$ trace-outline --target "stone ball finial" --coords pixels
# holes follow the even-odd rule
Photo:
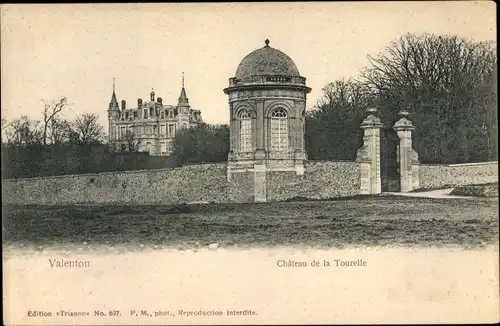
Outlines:
[[[379,128],[383,125],[380,123],[380,119],[381,118],[377,117],[377,108],[374,106],[373,106],[366,108],[367,116],[363,121],[361,125],[361,128],[375,127]]]
[[[409,112],[405,109],[401,109],[399,113],[399,115],[402,119],[403,117],[405,118],[409,116]]]
[[[394,130],[399,131],[405,131],[409,130],[410,131],[415,129],[415,128],[410,120],[408,119],[409,113],[406,109],[401,109],[399,113],[400,118],[395,124],[393,128]]]
[[[269,46],[270,41],[268,40],[270,39],[266,39],[265,41],[265,45],[268,46]]]
[[[373,107],[368,107],[366,111],[368,115],[369,114],[376,114],[377,112],[377,108],[372,106]]]

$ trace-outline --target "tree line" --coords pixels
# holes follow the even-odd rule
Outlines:
[[[418,152],[421,163],[446,164],[498,160],[497,90],[496,77],[497,66],[496,45],[492,42],[475,42],[457,36],[426,34],[421,35],[407,34],[395,40],[383,52],[368,57],[369,65],[362,70],[357,78],[335,81],[325,86],[322,97],[308,116],[307,122],[308,138],[308,152],[312,158],[335,159],[353,159],[361,140],[361,131],[359,127],[367,107],[373,105],[378,107],[380,117],[386,128],[392,128],[400,110],[405,109],[410,112],[410,119],[416,127],[414,134],[414,148]]]
[[[43,103],[42,119],[38,120],[32,119],[25,115],[9,122],[2,118],[2,178],[16,178],[104,172],[162,168],[175,166],[174,156],[170,158],[149,156],[148,153],[138,153],[137,141],[132,133],[123,136],[123,143],[127,145],[124,153],[115,142],[106,142],[104,128],[98,121],[98,116],[92,113],[86,113],[79,115],[73,120],[62,119],[62,113],[69,108],[67,98],[63,97],[56,101]]]
[[[98,116],[90,113],[85,113],[76,117],[73,121],[66,120],[61,118],[61,113],[68,108],[68,102],[66,97],[63,97],[57,101],[47,102],[43,102],[44,107],[41,120],[30,119],[28,116],[24,115],[19,118],[9,122],[2,118],[2,144],[6,147],[42,147],[72,144],[77,145],[94,145],[103,143],[105,135],[104,128],[98,121]]]

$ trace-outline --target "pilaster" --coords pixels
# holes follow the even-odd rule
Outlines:
[[[264,100],[258,99],[259,100],[255,100],[256,112],[256,149],[259,150],[264,150]]]
[[[230,147],[229,149],[230,153],[234,151],[235,149],[234,143],[235,133],[235,129],[234,131],[235,126],[234,119],[234,114],[233,105],[231,102],[230,107],[230,136],[229,134],[230,140],[230,144],[229,142]]]
[[[255,164],[254,167],[254,202],[266,202],[267,200],[267,195],[266,172],[266,165],[264,164]]]

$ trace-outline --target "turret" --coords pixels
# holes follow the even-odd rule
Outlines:
[[[182,73],[182,86],[181,93],[178,100],[178,106],[186,107],[190,107],[188,99],[186,93],[184,85],[184,73]]]
[[[113,77],[113,90],[111,99],[109,104],[108,113],[108,118],[111,119],[117,120],[119,118],[119,114],[120,110],[119,111],[119,106],[116,95],[115,90],[115,80]]]

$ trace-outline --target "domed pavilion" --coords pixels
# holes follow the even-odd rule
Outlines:
[[[236,70],[235,76],[229,79],[229,86],[223,90],[229,96],[230,122],[230,150],[228,160],[228,179],[233,172],[294,171],[298,174],[303,174],[306,157],[304,136],[305,130],[306,95],[312,90],[306,84],[306,78],[302,77],[294,61],[286,54],[270,46],[270,42],[266,39],[265,46],[254,51],[245,56]]]

